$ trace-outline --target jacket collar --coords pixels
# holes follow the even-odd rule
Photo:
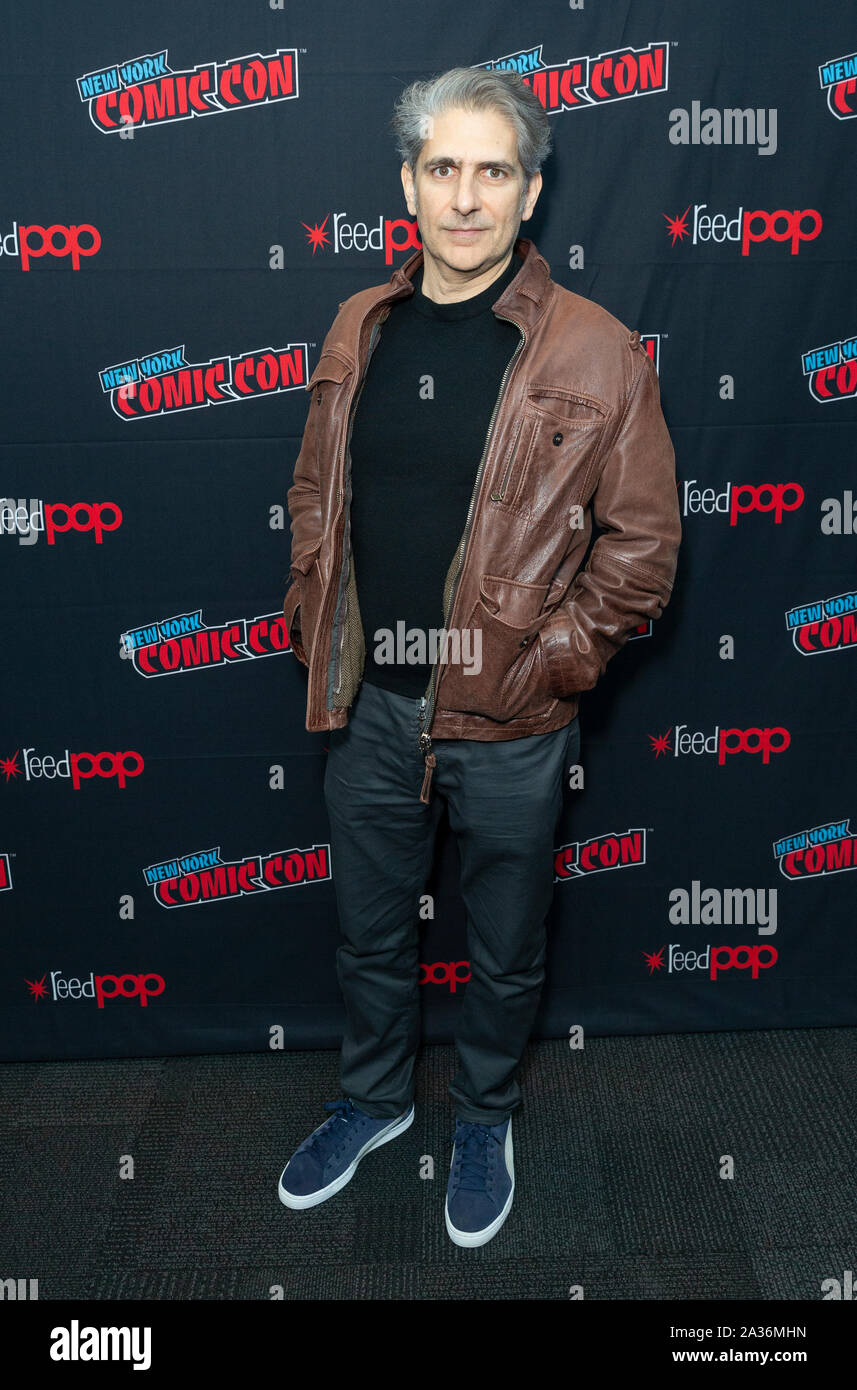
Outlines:
[[[523,259],[523,264],[517,274],[491,307],[496,316],[512,318],[521,328],[526,329],[535,324],[543,311],[551,289],[550,266],[529,238],[517,237],[513,248]],[[424,260],[422,247],[394,271],[388,283],[380,288],[377,304],[405,297],[415,292],[415,277]]]

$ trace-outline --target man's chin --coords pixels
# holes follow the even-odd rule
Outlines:
[[[428,249],[430,255],[455,270],[464,271],[476,270],[498,258],[493,243],[487,233],[471,238],[458,238],[441,232],[441,239]]]

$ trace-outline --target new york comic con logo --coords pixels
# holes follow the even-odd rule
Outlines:
[[[221,861],[219,847],[185,855],[180,858],[152,865],[142,870],[145,880],[153,889],[155,901],[165,908],[228,900],[294,886],[320,882],[331,879],[329,844],[263,855],[250,855],[239,861]]]
[[[169,69],[166,50],[96,69],[76,80],[81,101],[88,104],[91,123],[103,133],[133,133],[133,129],[244,109],[298,97],[297,49],[278,49],[272,55],[255,54],[222,62],[201,63],[190,69],[175,71]]]
[[[307,382],[307,343],[280,349],[269,347],[235,356],[229,355],[194,364],[186,362],[183,345],[112,366],[99,372],[102,391],[109,396],[113,410],[122,419],[148,418],[226,403],[246,400],[304,388]]]
[[[574,841],[560,847],[554,853],[554,882],[565,881],[599,872],[621,869],[646,863],[646,830],[641,827],[619,832],[609,832],[591,837],[585,841]]]
[[[822,63],[818,69],[821,89],[827,91],[827,103],[830,110],[837,119],[844,120],[857,116],[857,53]]]
[[[820,403],[851,399],[857,396],[857,336],[839,341],[802,353],[802,368],[811,396]]]
[[[200,610],[173,616],[122,633],[120,639],[120,657],[131,661],[134,670],[140,675],[148,678],[222,666],[227,664],[281,654],[291,650],[283,613],[266,614],[249,620],[242,618],[217,626],[204,625]]]
[[[497,59],[472,66],[489,70],[516,70],[535,94],[548,114],[588,106],[600,105],[668,90],[668,42],[651,42],[646,47],[637,49],[626,45],[595,57],[581,56],[551,66],[543,62],[541,44],[530,50],[520,50]]]
[[[857,591],[851,591],[789,609],[785,616],[787,630],[792,633],[794,648],[803,655],[809,655],[857,648]]]
[[[773,852],[783,876],[790,879],[810,879],[857,868],[857,837],[849,831],[850,818],[802,830],[773,842]]]

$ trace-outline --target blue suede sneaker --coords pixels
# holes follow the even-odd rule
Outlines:
[[[505,1221],[511,1208],[514,1191],[513,1149],[510,1118],[494,1126],[457,1120],[445,1210],[446,1228],[453,1242],[460,1246],[473,1247],[486,1243],[497,1233]]]
[[[397,1137],[414,1122],[414,1103],[397,1118],[374,1118],[362,1111],[349,1098],[326,1103],[323,1108],[335,1112],[299,1146],[283,1170],[278,1187],[279,1198],[287,1206],[294,1209],[306,1209],[327,1200],[347,1184],[353,1176],[360,1161],[367,1153]]]

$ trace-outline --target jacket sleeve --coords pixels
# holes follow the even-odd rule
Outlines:
[[[659,617],[671,596],[681,538],[680,510],[676,486],[674,449],[661,411],[658,375],[649,355],[642,350],[642,367],[631,387],[624,414],[592,499],[593,518],[604,531],[593,545],[586,567],[579,571],[563,602],[539,632],[552,694],[561,697],[595,687],[608,662],[641,623]]]
[[[283,612],[291,646],[296,656],[305,666],[309,663],[300,640],[300,589],[302,576],[306,571],[308,562],[319,546],[322,534],[322,522],[316,444],[316,414],[311,392],[310,403],[300,450],[294,467],[293,484],[287,492],[287,504],[291,522],[291,548],[290,571],[291,583],[284,600]]]

